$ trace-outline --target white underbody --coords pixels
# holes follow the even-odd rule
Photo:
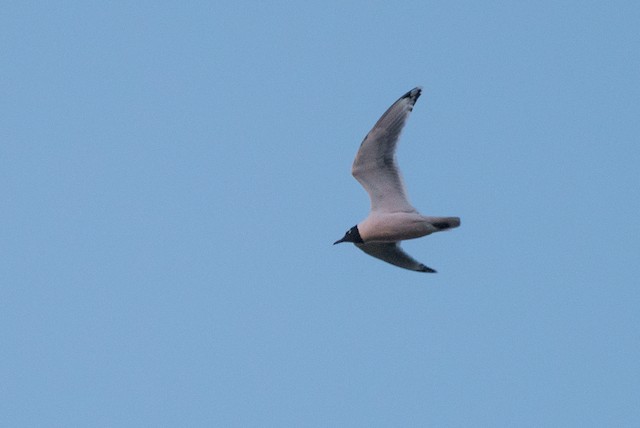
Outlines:
[[[460,224],[460,220],[456,217],[430,217],[424,216],[416,212],[406,212],[384,213],[373,211],[365,220],[358,224],[358,228],[362,239],[365,243],[370,242],[394,242],[422,237],[443,230],[433,225],[439,223],[445,222],[450,224],[450,228],[456,227]]]

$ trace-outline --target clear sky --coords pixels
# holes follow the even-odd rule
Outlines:
[[[407,1],[43,2],[15,1],[4,4],[0,16],[0,197],[0,426],[176,426],[299,427],[640,426],[640,7],[636,1],[455,1],[451,2]],[[391,102],[418,84],[424,88],[400,142],[398,157],[412,202],[423,214],[461,216],[461,228],[404,244],[409,253],[439,274],[408,272],[371,258],[349,244],[330,245],[368,214],[368,195],[350,175],[351,162],[363,137]]]

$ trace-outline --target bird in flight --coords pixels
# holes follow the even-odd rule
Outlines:
[[[352,168],[352,174],[370,195],[371,207],[368,217],[347,231],[344,237],[333,243],[350,242],[367,254],[399,267],[420,272],[436,273],[436,271],[417,261],[403,251],[400,245],[401,241],[420,237],[458,227],[460,223],[460,217],[434,217],[421,215],[408,201],[407,194],[396,160],[395,153],[398,140],[407,119],[421,93],[421,87],[416,87],[402,96],[384,113],[364,139],[356,155]]]

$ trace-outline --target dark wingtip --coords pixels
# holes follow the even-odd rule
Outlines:
[[[401,97],[401,99],[408,98],[410,98],[414,104],[421,94],[422,90],[422,88],[418,86],[409,91]]]
[[[421,265],[419,272],[432,273],[437,273],[437,271],[424,265]]]

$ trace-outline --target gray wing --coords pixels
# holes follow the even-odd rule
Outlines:
[[[401,249],[399,242],[384,243],[380,242],[370,242],[372,243],[355,244],[359,249],[372,256],[399,267],[420,272],[424,272],[435,273],[436,271],[415,260]]]
[[[398,100],[384,113],[364,139],[355,158],[352,168],[352,175],[358,180],[368,193],[370,197],[372,211],[387,212],[415,212],[415,209],[408,200],[405,188],[395,157],[396,146],[401,132],[408,117],[414,105],[421,93],[421,87],[416,87],[404,95]]]

